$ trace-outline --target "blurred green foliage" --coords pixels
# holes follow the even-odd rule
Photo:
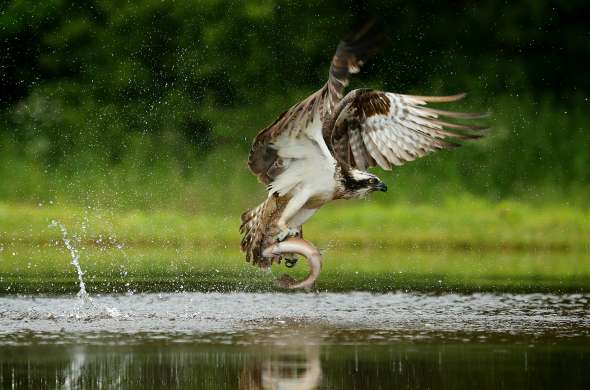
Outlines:
[[[587,26],[580,17],[585,1],[562,2],[523,0],[501,5],[494,1],[448,3],[444,6],[432,1],[401,2],[381,1],[357,2],[235,1],[116,1],[16,0],[0,4],[0,199],[32,201],[61,200],[126,207],[177,207],[199,211],[219,207],[233,211],[252,205],[263,190],[248,173],[244,164],[252,136],[281,112],[322,85],[334,48],[354,25],[372,15],[380,16],[390,41],[353,82],[353,88],[361,85],[421,94],[473,92],[460,108],[475,110],[490,109],[493,129],[488,139],[454,152],[433,156],[394,172],[395,195],[388,199],[434,199],[465,190],[492,199],[511,197],[542,201],[568,199],[583,205],[590,194],[590,149],[587,65],[590,61],[590,43]]]

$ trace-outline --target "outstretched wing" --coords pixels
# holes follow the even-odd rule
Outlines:
[[[292,148],[301,138],[301,133],[320,144],[324,144],[325,135],[322,134],[322,123],[324,119],[331,115],[335,106],[341,101],[344,89],[348,84],[350,75],[358,71],[364,59],[374,51],[381,39],[381,35],[375,32],[374,23],[370,22],[361,29],[339,44],[331,62],[328,81],[321,89],[280,115],[271,125],[259,132],[254,141],[249,155],[248,166],[261,182],[268,185],[279,175],[285,171],[288,167],[280,156],[277,140],[288,138],[292,141],[281,144],[287,144]],[[331,159],[327,146],[318,148],[325,151]]]
[[[330,140],[331,148],[336,158],[360,169],[377,166],[390,171],[392,165],[400,165],[435,151],[460,146],[454,141],[480,138],[485,127],[447,122],[440,118],[473,119],[485,117],[485,113],[470,113],[447,111],[426,107],[426,103],[451,102],[462,99],[466,94],[447,96],[421,96],[405,95],[373,90],[359,89],[350,92],[338,105],[332,119]]]

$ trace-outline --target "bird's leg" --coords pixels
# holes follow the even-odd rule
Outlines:
[[[300,228],[293,228],[288,226],[288,222],[305,204],[308,201],[309,197],[308,193],[305,191],[301,191],[290,199],[284,209],[277,223],[279,229],[279,233],[275,236],[276,242],[281,242],[290,237],[297,237],[300,232]]]
[[[297,254],[295,253],[291,253],[284,255],[285,265],[287,268],[291,268],[295,266],[298,260],[299,259]],[[299,226],[298,231],[299,229],[299,231],[296,237],[301,238],[303,238],[302,226]]]

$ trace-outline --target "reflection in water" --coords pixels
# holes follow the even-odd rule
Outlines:
[[[333,293],[307,294],[180,293],[176,294],[145,294],[130,296],[95,296],[92,304],[72,309],[72,297],[0,297],[0,388],[131,389],[438,389],[554,388],[590,389],[590,296],[579,294],[562,295],[540,294],[480,294],[464,295]]]
[[[253,390],[262,389],[268,390],[272,389],[301,390],[316,389],[320,384],[322,376],[322,370],[320,360],[320,349],[319,345],[300,346],[294,343],[291,343],[280,347],[278,352],[273,353],[261,362],[246,364],[241,373],[240,378],[239,388],[244,390],[249,389]]]
[[[266,346],[267,353],[245,365],[240,376],[240,389],[287,389],[296,390],[316,389],[320,384],[322,377],[322,367],[320,361],[320,354],[321,334],[316,328],[288,327],[277,327],[272,330],[253,332],[244,337],[240,338],[241,343]]]
[[[63,388],[68,390],[77,388],[77,385],[80,381],[86,361],[86,355],[85,351],[83,347],[78,347],[73,349],[72,354],[71,361],[69,365],[65,371],[64,369],[64,381]]]
[[[67,344],[59,345],[59,334],[44,335],[42,344],[36,335],[32,335],[28,343],[21,336],[18,345],[0,346],[0,388],[60,388],[64,389],[97,388],[180,388],[218,389],[223,388],[256,389],[315,389],[320,387],[322,376],[319,339],[309,332],[285,329],[258,335],[254,333],[238,336],[240,347],[225,343],[209,343],[207,338],[199,337],[195,344],[189,343],[187,337],[177,339],[172,335],[155,335],[131,336],[123,342],[109,346],[105,345],[113,342],[112,335],[85,335],[85,341],[94,340],[93,344],[72,345],[70,338]]]
[[[362,331],[319,329],[312,331],[298,327],[282,327],[269,329],[234,333],[230,340],[213,335],[147,334],[133,334],[117,338],[112,335],[98,333],[82,335],[77,345],[70,337],[64,345],[61,333],[45,334],[41,340],[38,335],[30,334],[27,341],[24,335],[12,345],[0,344],[0,388],[129,389],[349,389],[391,389],[476,388],[480,389],[513,388],[553,388],[590,389],[590,346],[586,335],[571,341],[549,336],[491,335],[456,334],[446,339],[398,339],[373,331],[367,332],[375,338],[374,343]]]

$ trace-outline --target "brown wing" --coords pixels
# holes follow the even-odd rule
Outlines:
[[[310,130],[310,125],[316,115],[322,120],[331,114],[337,103],[341,101],[344,89],[349,83],[350,74],[357,73],[364,59],[374,51],[380,42],[382,35],[375,32],[374,22],[369,22],[361,29],[339,44],[330,66],[328,81],[321,89],[280,115],[271,125],[259,132],[255,138],[249,155],[248,166],[261,182],[267,185],[273,181],[285,168],[284,162],[278,156],[277,150],[272,147],[273,140],[282,135],[287,135],[295,139],[301,132],[306,132]],[[324,133],[324,139],[328,136]]]
[[[377,166],[387,170],[391,170],[391,165],[400,165],[437,150],[452,148],[461,145],[453,141],[480,138],[482,132],[486,127],[453,123],[441,120],[440,118],[473,119],[485,117],[485,113],[469,113],[446,111],[425,107],[426,103],[450,102],[462,99],[466,94],[447,96],[419,96],[405,95],[372,90],[356,90],[350,92],[339,104],[332,119],[331,147],[336,158],[360,169]]]
[[[249,154],[248,165],[250,169],[259,179],[264,184],[268,185],[285,169],[284,162],[278,155],[278,151],[273,147],[273,143],[278,137],[283,135],[291,137],[295,139],[301,132],[306,132],[316,115],[322,115],[322,109],[325,103],[325,85],[323,88],[280,115],[278,119],[269,126],[258,133],[255,138]]]
[[[337,103],[341,101],[345,87],[349,84],[350,75],[358,73],[365,60],[377,50],[382,45],[384,38],[382,27],[376,26],[375,19],[365,23],[363,27],[339,43],[331,62],[328,81],[325,87],[328,89],[328,96],[330,100],[329,114],[331,114]]]

